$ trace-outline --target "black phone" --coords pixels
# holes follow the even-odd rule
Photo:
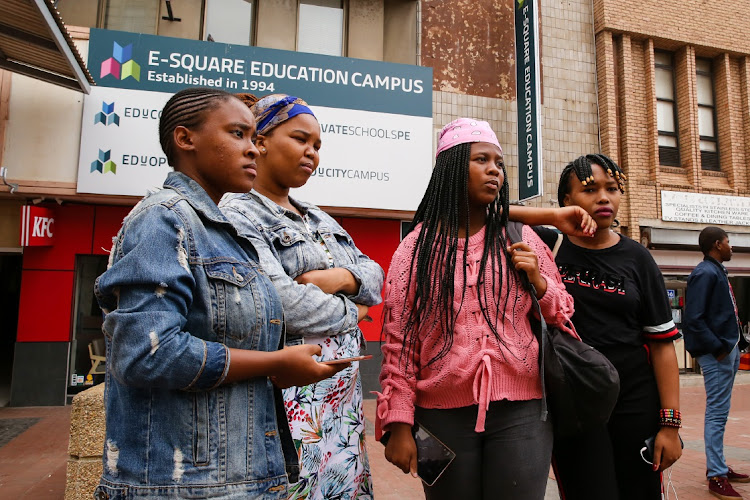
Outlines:
[[[653,435],[644,441],[644,445],[640,451],[642,459],[647,463],[652,464],[653,462],[654,448],[656,435]],[[682,436],[678,436],[682,448],[684,449],[684,443],[681,437]]]
[[[412,428],[412,434],[415,440],[417,451],[417,474],[424,483],[428,486],[432,486],[440,477],[455,458],[456,454],[435,436],[421,425],[417,423]],[[390,437],[390,431],[382,436],[380,441],[385,447]]]

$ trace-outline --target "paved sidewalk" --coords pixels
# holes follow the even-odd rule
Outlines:
[[[683,427],[681,434],[685,443],[685,449],[681,458],[672,468],[672,483],[676,489],[678,500],[707,500],[716,498],[708,493],[705,477],[705,459],[703,441],[703,424],[705,408],[705,394],[701,375],[687,374],[681,376],[681,405],[683,417]],[[742,371],[738,375],[733,394],[732,405],[725,437],[725,455],[729,464],[736,470],[750,474],[750,372]],[[373,435],[369,432],[367,442],[375,489],[375,499],[380,500],[415,500],[424,498],[420,481],[404,474],[385,460],[383,453],[383,446],[375,441]],[[559,500],[555,482],[551,473],[545,500]],[[368,399],[365,403],[365,415],[369,422],[375,421],[375,402]],[[750,483],[740,484],[734,483],[735,488],[742,494],[745,499],[750,500]],[[672,491],[668,499],[675,500],[675,495]]]
[[[58,500],[63,498],[65,486],[65,471],[71,406],[63,407],[0,408],[0,499]],[[682,375],[681,380],[681,403],[684,425],[681,433],[685,443],[685,450],[681,459],[672,469],[672,479],[680,500],[708,500],[714,498],[708,493],[705,478],[705,458],[703,452],[703,414],[706,407],[701,375]],[[382,446],[374,440],[371,423],[374,419],[375,407],[374,400],[366,400],[365,407],[369,430],[367,441],[377,500],[407,500],[423,498],[420,481],[402,473],[384,459]],[[750,472],[750,372],[740,372],[734,391],[731,411],[725,439],[725,453],[729,463],[738,471]],[[554,480],[550,479],[546,500],[558,500]],[[750,483],[734,485],[746,499],[750,500]]]

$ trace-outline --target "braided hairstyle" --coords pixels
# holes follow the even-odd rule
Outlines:
[[[427,367],[445,357],[451,349],[457,314],[454,310],[454,280],[458,258],[458,238],[469,239],[469,209],[468,184],[471,143],[462,143],[439,153],[428,187],[410,226],[410,232],[422,223],[413,251],[410,273],[415,279],[408,282],[406,293],[408,298],[414,285],[414,303],[403,328],[402,358],[406,357],[406,363],[414,359],[417,343],[439,322],[442,334],[440,351],[427,363]],[[497,198],[488,205],[483,253],[480,264],[478,287],[480,308],[495,338],[505,345],[488,311],[489,305],[494,304],[496,318],[500,316],[501,297],[495,295],[494,290],[502,290],[503,276],[499,269],[501,252],[511,262],[506,246],[506,234],[509,193],[507,173],[503,164],[503,184]],[[515,271],[512,266],[505,265],[505,281],[515,279]],[[492,282],[488,284],[483,279],[488,262],[492,270]],[[468,244],[463,248],[463,263],[468,257]],[[502,308],[507,307],[509,288]],[[466,265],[461,270],[466,283]],[[460,235],[459,226],[465,227]],[[465,295],[462,291],[461,303]]]
[[[209,88],[188,88],[175,93],[167,102],[163,108],[159,122],[159,135],[160,143],[170,165],[174,167],[176,159],[173,136],[176,127],[181,126],[190,129],[199,129],[203,124],[206,112],[211,111],[227,100],[236,98],[235,96],[222,90]]]
[[[620,167],[610,158],[603,154],[588,154],[577,158],[566,166],[563,170],[560,177],[558,188],[558,200],[560,208],[565,206],[564,200],[566,195],[570,193],[570,176],[572,172],[584,186],[593,181],[593,177],[592,164],[600,165],[605,171],[609,175],[616,180],[621,193],[625,192],[624,184],[627,178]]]

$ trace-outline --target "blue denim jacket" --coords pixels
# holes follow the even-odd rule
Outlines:
[[[384,275],[382,268],[358,249],[347,232],[331,217],[316,206],[295,200],[289,199],[303,214],[307,214],[310,231],[320,233],[333,259],[334,267],[341,267],[350,271],[360,285],[357,296],[333,295],[325,293],[313,284],[302,285],[295,282],[294,278],[308,271],[329,269],[329,259],[323,247],[316,241],[299,215],[282,207],[259,193],[253,191],[246,194],[227,194],[219,206],[241,235],[249,239],[258,252],[261,265],[276,287],[285,307],[286,326],[289,337],[317,337],[358,332],[358,315],[355,303],[370,306],[380,304]]]
[[[273,285],[257,266],[257,256],[251,245],[241,238],[200,185],[182,173],[170,172],[163,189],[146,197],[131,211],[115,239],[108,270],[97,279],[94,290],[105,315],[103,327],[107,349],[106,390],[106,439],[103,457],[103,475],[95,498],[286,498],[287,479],[281,441],[290,437],[286,419],[277,421],[278,403],[272,383],[265,377],[222,386],[230,364],[229,348],[272,351],[279,347],[282,331],[282,306]]]

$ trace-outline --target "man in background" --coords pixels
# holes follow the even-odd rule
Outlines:
[[[750,476],[733,471],[725,462],[723,439],[731,402],[731,395],[740,356],[738,344],[741,337],[736,303],[726,269],[722,263],[731,260],[732,252],[727,233],[721,228],[710,226],[702,230],[699,236],[699,246],[705,258],[688,277],[683,325],[686,349],[698,360],[703,374],[706,394],[706,407],[704,429],[704,438],[709,492],[718,498],[727,500],[742,499],[740,495],[729,482],[750,482]]]

